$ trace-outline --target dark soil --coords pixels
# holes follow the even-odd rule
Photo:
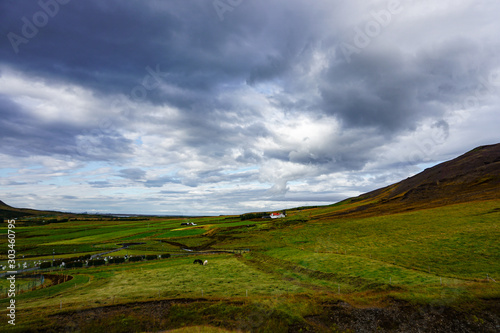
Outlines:
[[[133,303],[72,311],[61,313],[51,317],[44,328],[40,327],[38,331],[49,332],[135,332],[140,331],[155,332],[195,325],[208,325],[248,332],[410,332],[498,332],[500,328],[500,299],[484,301],[482,310],[459,310],[437,304],[424,306],[412,305],[399,301],[392,301],[388,307],[357,308],[341,301],[324,302],[317,314],[301,318],[290,318],[277,310],[265,311],[248,302],[210,299],[173,299],[167,300]]]
[[[394,302],[387,308],[355,308],[344,302],[328,303],[323,305],[323,314],[305,317],[306,321],[315,327],[313,331],[328,332],[332,331],[349,332],[434,332],[500,332],[500,304],[499,300],[487,302],[488,308],[481,311],[459,311],[439,304],[423,306],[410,305],[403,302]]]

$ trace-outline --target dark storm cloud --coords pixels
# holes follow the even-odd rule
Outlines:
[[[470,93],[479,75],[496,67],[494,59],[485,58],[479,69],[477,62],[470,60],[484,57],[477,43],[461,38],[444,43],[438,50],[423,50],[416,55],[404,54],[402,50],[395,47],[380,49],[373,47],[354,57],[351,62],[332,62],[320,89],[323,103],[322,109],[327,113],[337,116],[343,123],[345,127],[375,127],[387,134],[396,134],[404,130],[414,130],[420,120],[429,117],[440,118],[448,108],[462,99],[465,94]]]
[[[113,1],[107,2],[90,1],[86,2],[72,1],[65,6],[61,6],[59,12],[26,43],[19,45],[19,53],[15,54],[12,47],[2,47],[2,57],[5,62],[12,63],[27,73],[76,82],[92,87],[97,91],[118,91],[130,89],[139,77],[145,75],[145,65],[151,65],[151,53],[154,49],[143,42],[136,44],[142,40],[147,40],[152,44],[158,42],[159,35],[164,34],[168,42],[168,34],[172,27],[179,22],[165,12],[163,16],[151,14],[152,9],[137,2],[118,3]],[[23,18],[33,21],[33,15],[42,10],[35,0],[30,2],[3,3],[4,29],[22,35],[24,23]],[[161,52],[168,51],[163,41],[155,51]]]
[[[85,85],[98,93],[117,92],[141,98],[139,90],[132,90],[146,81],[146,86],[157,85],[155,79],[182,89],[181,93],[160,88],[147,90],[146,100],[174,105],[185,111],[200,114],[215,109],[213,97],[223,83],[245,81],[251,84],[284,78],[298,62],[306,60],[323,44],[327,46],[342,41],[337,31],[327,31],[327,24],[320,30],[317,26],[329,16],[334,21],[346,6],[329,7],[320,1],[314,5],[299,1],[256,2],[243,4],[220,21],[211,1],[177,1],[168,2],[146,1],[71,1],[60,8],[28,43],[19,45],[19,55],[14,52],[7,38],[2,39],[1,57],[3,62],[31,74]],[[433,59],[413,59],[395,47],[377,53],[370,47],[353,57],[353,63],[347,63],[333,59],[320,90],[325,113],[338,115],[349,126],[379,126],[391,130],[410,127],[418,117],[414,115],[416,101],[432,101],[431,92],[452,92],[455,87],[444,80],[463,65],[464,53],[477,58],[475,53],[470,54],[470,42],[464,41],[440,51]],[[30,2],[3,2],[1,6],[2,18],[2,31],[22,34],[23,16],[33,22],[33,15],[42,10],[36,1]],[[332,12],[318,13],[321,8],[329,8]],[[148,77],[152,72],[156,72],[156,78]],[[423,93],[418,89],[427,86]]]
[[[330,114],[337,115],[344,123],[345,127],[371,126],[393,131],[399,128],[413,125],[412,119],[415,115],[414,108],[418,83],[414,73],[405,69],[403,65],[404,60],[391,52],[384,55],[371,54],[367,51],[349,64],[340,64],[332,66],[326,75],[325,84],[321,90],[322,99],[324,103],[323,109]]]
[[[28,43],[19,45],[19,53],[15,53],[7,38],[2,39],[3,46],[0,52],[2,61],[28,74],[75,83],[91,88],[96,94],[123,93],[133,100],[170,104],[192,113],[204,113],[214,108],[212,98],[221,89],[221,85],[244,82],[255,83],[281,77],[290,68],[291,62],[304,48],[311,37],[309,17],[300,17],[306,4],[298,2],[281,2],[272,5],[264,2],[248,3],[222,22],[218,18],[211,1],[176,1],[168,2],[144,1],[84,1],[72,1],[60,7],[58,13],[48,21]],[[23,18],[33,21],[33,15],[42,10],[36,2],[4,2],[2,6],[2,31],[15,33],[21,36],[24,23]],[[160,80],[165,86],[157,85]]]
[[[0,152],[9,155],[21,157],[27,157],[37,155],[45,156],[58,155],[66,155],[83,160],[102,160],[117,159],[130,152],[130,141],[115,132],[104,134],[85,136],[92,128],[84,124],[78,125],[61,121],[46,121],[40,117],[30,112],[6,96],[0,94],[0,137],[1,141]]]
[[[40,120],[33,117],[20,106],[5,96],[0,96],[0,133],[1,145],[0,150],[7,155],[19,156],[44,155],[60,154],[64,155],[74,153],[76,146],[74,140],[75,128],[71,128],[62,124],[52,123],[41,125]]]
[[[17,45],[19,52],[15,52],[8,38],[2,38],[1,62],[29,76],[42,78],[47,82],[75,84],[90,89],[95,95],[122,94],[133,102],[171,105],[181,110],[185,118],[178,125],[186,134],[180,139],[186,146],[203,147],[202,153],[221,158],[230,147],[248,142],[249,138],[267,135],[266,128],[259,124],[244,128],[239,125],[245,110],[238,110],[238,101],[220,100],[219,94],[227,89],[220,87],[247,81],[255,83],[278,77],[287,70],[294,47],[287,42],[295,39],[294,33],[300,28],[288,29],[289,25],[280,29],[288,38],[270,38],[265,28],[271,25],[279,28],[280,22],[274,22],[273,14],[278,8],[271,8],[264,19],[259,13],[259,6],[247,8],[247,12],[235,12],[232,20],[220,21],[210,1],[131,2],[71,1],[65,5],[60,5],[57,15],[49,19],[28,42]],[[93,128],[72,128],[66,124],[52,124],[51,133],[60,144],[54,145],[46,139],[37,138],[37,142],[48,149],[44,154],[54,153],[75,155],[75,145],[79,154],[94,160],[130,152],[129,142],[116,133],[109,135],[81,135],[81,130]],[[34,15],[43,10],[36,2],[2,2],[2,31],[22,36],[27,20],[33,24]],[[237,111],[233,126],[221,126],[221,122],[228,122],[225,110]],[[132,121],[143,116],[141,111],[124,112],[124,116]],[[44,128],[38,128],[35,132],[43,132]],[[30,138],[23,137],[24,143]]]
[[[15,53],[7,38],[2,39],[3,46],[1,53],[3,62],[11,64],[27,73],[82,84],[102,93],[117,92],[129,94],[136,85],[144,82],[152,68],[155,73],[158,64],[161,79],[176,86],[195,91],[210,91],[220,83],[244,77],[250,68],[257,63],[250,51],[259,45],[245,45],[252,32],[252,27],[242,25],[226,26],[218,20],[211,2],[203,1],[188,2],[178,0],[166,2],[148,1],[105,1],[73,1],[61,7],[59,11],[28,43],[19,45],[19,54]],[[33,15],[42,9],[34,2],[3,3],[2,9],[3,31],[22,35],[23,17],[31,21]],[[164,103],[169,95],[163,95],[158,90],[149,92],[149,99],[160,98]],[[155,84],[150,77],[147,86]]]

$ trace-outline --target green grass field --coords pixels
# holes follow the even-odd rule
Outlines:
[[[15,330],[23,331],[36,327],[42,330],[95,331],[104,327],[108,332],[181,330],[177,332],[218,332],[241,331],[285,332],[292,328],[334,332],[338,329],[320,323],[327,303],[344,302],[356,307],[385,307],[398,301],[415,306],[439,305],[457,311],[476,309],[478,324],[487,320],[480,315],[490,301],[498,304],[500,294],[500,200],[467,203],[397,214],[356,218],[330,218],[329,213],[355,205],[348,202],[331,206],[290,211],[286,218],[277,220],[261,219],[241,221],[237,216],[190,218],[198,226],[180,226],[186,219],[152,218],[148,221],[82,220],[42,225],[24,225],[21,220],[16,227],[17,262],[49,261],[99,253],[120,248],[126,243],[135,243],[127,248],[105,255],[116,257],[172,253],[171,258],[52,271],[44,274],[67,276],[69,280],[55,285],[46,284],[29,291],[25,288],[16,298],[18,314]],[[9,298],[5,294],[8,284],[4,278],[0,284],[3,292],[0,299],[4,319]],[[2,236],[0,264],[6,265],[7,241]],[[193,259],[209,260],[207,266],[193,265]],[[0,330],[11,328],[4,320],[0,324]],[[28,284],[31,277],[19,280],[20,284]],[[223,250],[234,250],[234,253],[216,253]]]

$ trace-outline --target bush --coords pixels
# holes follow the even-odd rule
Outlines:
[[[40,266],[40,269],[44,269],[49,268],[52,266],[51,263],[52,262],[42,262]]]
[[[94,260],[90,260],[88,263],[89,266],[98,266],[103,265],[105,264],[105,260],[103,259],[96,259]]]
[[[63,261],[61,260],[56,260],[53,262],[53,266],[56,267],[61,265]]]
[[[154,260],[158,259],[158,256],[156,255],[147,255],[146,258],[146,260]]]
[[[249,213],[241,215],[240,216],[240,220],[243,221],[251,219],[262,218],[264,216],[269,216],[269,214],[267,213]]]
[[[122,257],[116,257],[118,258],[109,259],[109,263],[121,263],[125,262],[125,259]]]
[[[168,254],[161,254],[161,259],[164,259],[172,257],[171,256],[171,255],[167,253]]]
[[[83,267],[83,262],[73,261],[75,262],[68,262],[65,267],[68,268],[75,268],[79,267],[79,268]]]
[[[143,257],[141,256],[134,256],[136,257],[131,257],[129,258],[129,262],[133,262],[142,261],[143,259]]]

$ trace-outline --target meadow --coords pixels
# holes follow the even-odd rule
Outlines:
[[[89,219],[81,218],[63,222],[33,223],[33,219],[16,222],[17,262],[32,267],[35,261],[50,262],[118,250],[100,257],[124,257],[151,256],[136,262],[110,263],[98,266],[64,269],[60,266],[17,274],[22,292],[16,295],[18,313],[16,327],[11,327],[2,319],[0,330],[25,331],[96,331],[123,332],[176,330],[180,332],[205,331],[209,332],[252,331],[272,332],[303,331],[348,331],[348,324],[327,313],[348,311],[352,321],[363,311],[375,308],[387,311],[404,304],[418,320],[427,306],[434,316],[462,317],[466,324],[485,331],[494,326],[500,293],[500,199],[458,204],[395,214],[354,218],[331,217],[330,213],[353,207],[356,203],[347,202],[330,206],[290,210],[286,218],[241,220],[240,216],[185,218],[118,219],[114,218]],[[2,278],[0,305],[5,316],[7,282]],[[3,227],[0,245],[3,249],[0,264],[6,264],[6,231]],[[384,328],[383,321],[365,321],[374,328]],[[208,260],[207,266],[193,265],[193,259]],[[44,285],[34,284],[40,274],[46,275]],[[181,226],[186,221],[195,222],[197,226]]]

